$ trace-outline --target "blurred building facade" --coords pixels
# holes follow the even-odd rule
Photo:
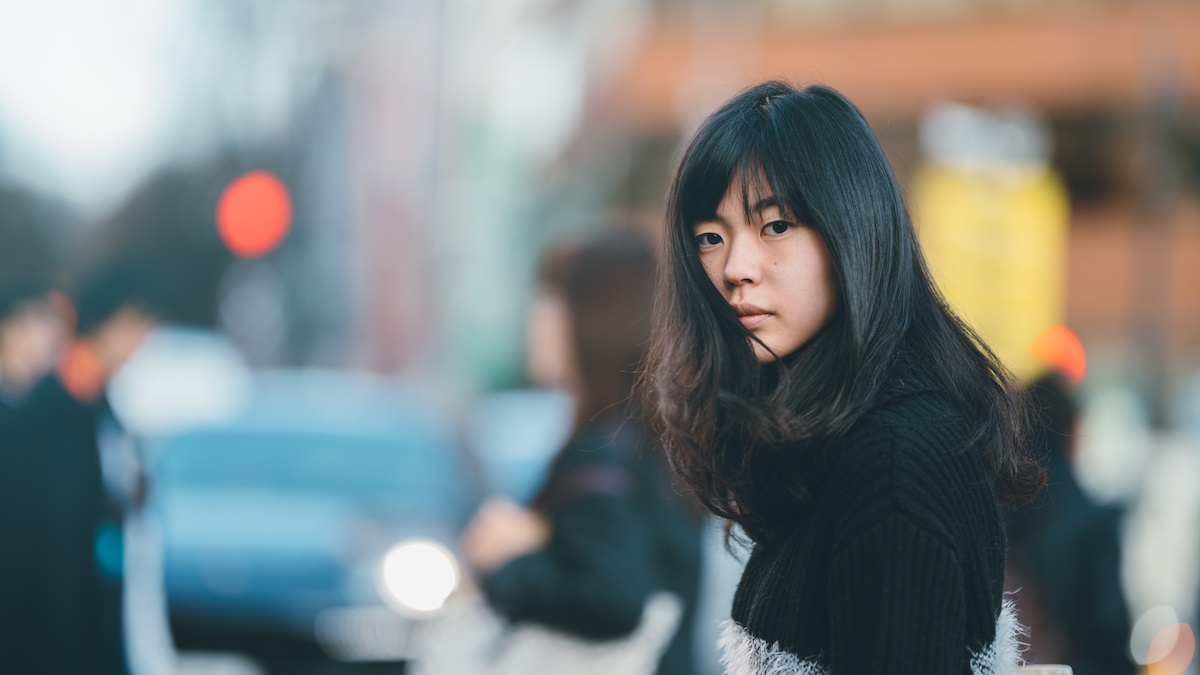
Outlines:
[[[922,113],[937,101],[952,101],[976,105],[1021,104],[1048,120],[1053,162],[1070,192],[1065,319],[1098,354],[1142,361],[1157,378],[1167,371],[1156,359],[1194,365],[1200,340],[1200,222],[1197,207],[1200,134],[1195,113],[1200,94],[1200,43],[1191,38],[1200,28],[1200,7],[1180,2],[1139,3],[1079,2],[1051,7],[1023,2],[761,3],[759,16],[726,20],[719,4],[691,4],[712,7],[714,13],[689,21],[659,21],[631,66],[602,97],[598,120],[622,120],[647,149],[642,156],[662,169],[645,173],[667,175],[665,157],[654,149],[685,133],[713,105],[749,83],[769,76],[833,84],[859,105],[882,136],[902,180],[909,181],[921,159],[916,134]]]
[[[47,10],[4,8],[8,33],[53,31],[83,46],[41,53],[19,40],[8,41],[15,57],[57,55],[49,75],[83,78],[85,62],[134,25],[151,36],[129,46],[123,62],[167,55],[160,76],[112,67],[101,82],[135,82],[149,104],[112,113],[111,129],[137,130],[119,120],[146,121],[136,158],[94,169],[90,187],[77,188],[90,164],[52,156],[63,148],[39,141],[51,128],[30,126],[38,110],[87,103],[47,98],[14,66],[0,71],[0,164],[6,173],[78,196],[84,222],[95,221],[119,198],[117,174],[137,177],[164,165],[276,170],[294,193],[297,222],[288,241],[269,257],[235,264],[218,293],[234,298],[219,316],[229,329],[250,333],[258,362],[343,364],[384,372],[451,368],[483,387],[510,384],[520,379],[521,323],[537,253],[545,241],[614,222],[656,230],[676,147],[706,113],[737,90],[765,77],[832,84],[860,105],[884,141],[902,181],[911,182],[924,157],[918,142],[920,118],[935,102],[1024,106],[1048,125],[1051,162],[1070,195],[1063,317],[1096,355],[1146,374],[1148,391],[1172,391],[1170,364],[1196,365],[1200,342],[1200,208],[1197,204],[1200,126],[1195,113],[1200,86],[1200,7],[1181,1],[1074,0],[1049,6],[1027,0],[758,0],[497,1],[427,0],[352,5],[316,0],[280,5],[259,0],[215,4],[177,0],[166,9],[137,5],[125,16],[94,15],[95,27],[54,28]],[[1153,414],[1165,424],[1169,406],[1160,400]],[[69,8],[89,6],[82,0],[56,0]]]

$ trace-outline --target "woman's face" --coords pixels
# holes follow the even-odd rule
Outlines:
[[[828,321],[836,305],[838,292],[828,251],[820,235],[813,229],[788,218],[779,207],[764,180],[749,191],[750,219],[746,217],[740,180],[734,179],[720,203],[714,220],[695,224],[693,232],[701,261],[712,283],[740,316],[742,324],[780,358],[790,355],[811,339]],[[755,356],[761,364],[775,358],[760,345],[754,343]]]
[[[527,332],[527,353],[529,376],[536,386],[565,388],[574,387],[577,381],[570,311],[565,300],[560,293],[547,288],[538,290],[529,314]]]

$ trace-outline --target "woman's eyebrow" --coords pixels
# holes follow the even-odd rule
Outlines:
[[[727,222],[719,213],[714,213],[707,217],[700,218],[695,221],[692,226],[694,228],[707,224],[714,223],[728,226]]]
[[[751,210],[756,213],[760,213],[772,207],[779,208],[779,200],[773,195],[761,199],[755,203]]]
[[[771,208],[778,208],[782,210],[778,199],[773,195],[763,198],[757,201],[750,210],[750,212],[759,214]],[[727,226],[730,225],[720,213],[713,213],[706,217],[700,218],[695,221],[692,226],[694,228],[701,225],[709,223],[715,223]]]

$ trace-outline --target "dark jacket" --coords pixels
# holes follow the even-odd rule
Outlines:
[[[1035,449],[1047,466],[1047,484],[1037,500],[1012,512],[1009,519],[1010,547],[1010,585],[1016,588],[1022,619],[1030,625],[1031,656],[1039,662],[1067,663],[1077,675],[1131,675],[1138,670],[1127,651],[1132,627],[1120,579],[1120,510],[1095,504],[1084,492],[1075,478],[1066,453],[1065,437],[1043,430],[1036,439]]]
[[[1005,538],[1001,513],[986,458],[968,443],[966,430],[947,397],[914,365],[897,366],[875,405],[832,447],[827,448],[810,504],[797,506],[794,518],[769,542],[755,546],[735,595],[732,616],[720,639],[728,672],[741,674],[808,675],[831,673],[838,675],[954,675],[1011,673],[1017,658],[1015,614],[1003,601]]]
[[[636,628],[646,599],[656,588],[671,591],[681,598],[685,607],[680,627],[659,665],[658,675],[691,675],[693,671],[693,621],[700,577],[701,519],[689,501],[673,492],[664,461],[646,454],[655,451],[643,445],[635,423],[620,425],[596,424],[584,428],[557,457],[534,505],[549,515],[551,538],[545,550],[516,559],[484,579],[484,590],[491,605],[511,620],[538,622],[588,637],[604,638],[624,635]]]
[[[71,396],[54,376],[44,380],[18,408],[3,433],[3,505],[0,525],[5,541],[0,592],[4,630],[0,630],[0,648],[5,667],[15,673],[63,674],[94,673],[101,675],[123,671],[120,640],[119,586],[102,578],[95,557],[96,539],[106,508],[96,436],[98,418],[106,411],[105,403],[83,404]]]

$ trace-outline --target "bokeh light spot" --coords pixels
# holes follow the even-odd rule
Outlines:
[[[245,174],[233,181],[224,191],[217,205],[216,218],[219,235],[227,247],[237,256],[248,258],[263,256],[275,249],[285,238],[290,228],[292,213],[291,199],[286,187],[281,180],[269,172],[259,171]]]
[[[459,584],[459,569],[452,553],[436,541],[425,539],[411,539],[398,544],[388,551],[381,564],[379,580],[384,591],[384,599],[401,612],[427,613],[440,609]]]
[[[1054,325],[1042,331],[1035,337],[1030,346],[1031,354],[1049,366],[1063,373],[1075,384],[1079,384],[1084,378],[1087,368],[1086,353],[1079,338],[1069,329],[1061,325]]]
[[[1143,665],[1149,663],[1153,644],[1156,638],[1167,633],[1175,635],[1171,633],[1180,622],[1177,614],[1172,607],[1163,605],[1153,608],[1143,614],[1135,623],[1131,632],[1130,649],[1130,654],[1138,664]]]
[[[1193,633],[1189,625],[1181,623],[1166,627],[1159,632],[1152,641],[1149,653],[1151,660],[1147,667],[1147,675],[1182,675],[1187,669],[1194,655],[1195,645]]]
[[[1179,640],[1180,631],[1179,630],[1180,624],[1175,623],[1161,628],[1154,636],[1147,651],[1146,658],[1146,663],[1153,663],[1161,661],[1169,656]]]

